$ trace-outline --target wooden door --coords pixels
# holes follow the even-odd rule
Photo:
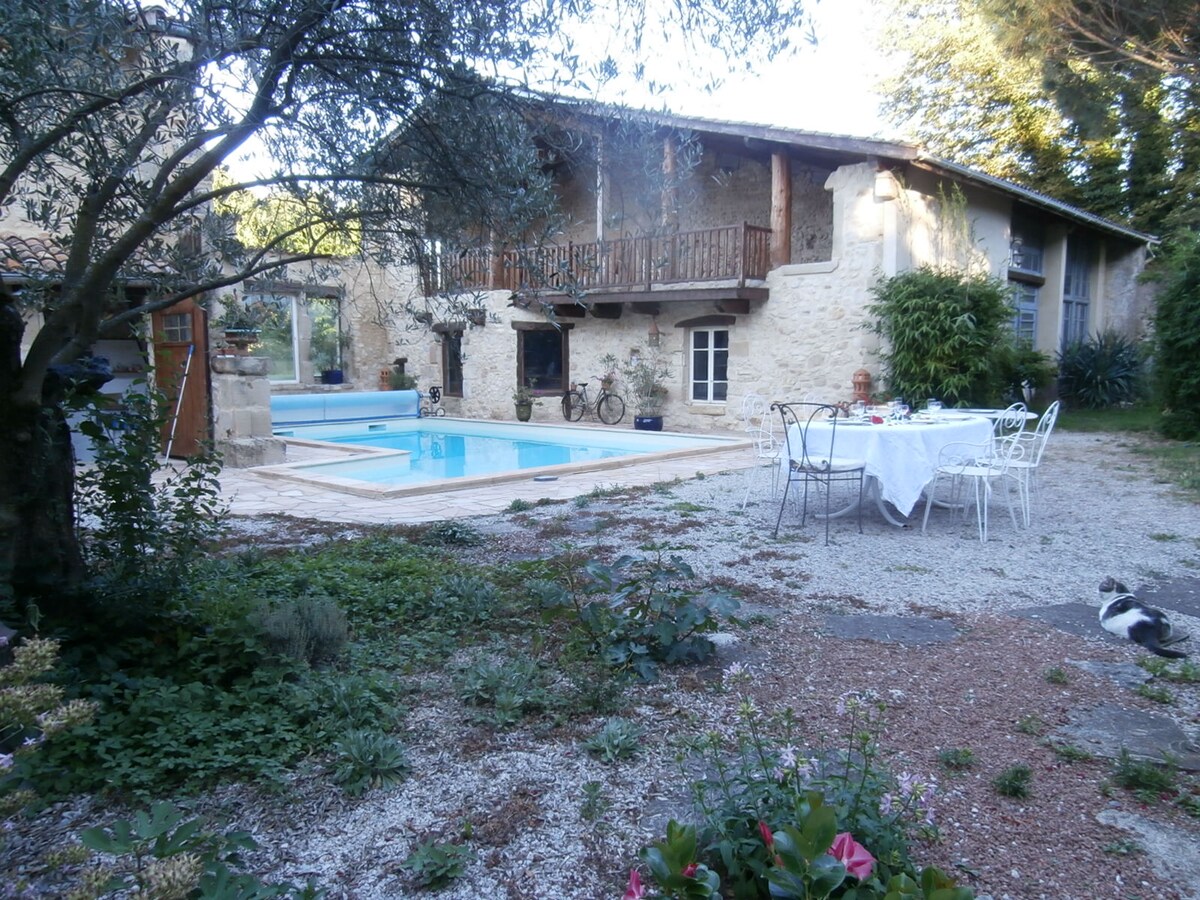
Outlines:
[[[207,333],[204,310],[191,300],[186,300],[167,309],[152,314],[152,327],[156,384],[167,400],[167,415],[162,434],[163,447],[172,457],[185,458],[200,454],[209,436],[209,405],[207,351]]]

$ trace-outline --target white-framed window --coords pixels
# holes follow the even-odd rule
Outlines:
[[[245,305],[251,309],[266,310],[261,327],[260,342],[254,349],[255,355],[268,357],[271,361],[269,381],[280,383],[297,383],[299,379],[299,344],[297,332],[297,306],[299,298],[296,294],[257,293],[245,295]]]
[[[690,333],[690,397],[693,402],[723,403],[727,400],[728,381],[729,329],[721,327],[693,328]]]

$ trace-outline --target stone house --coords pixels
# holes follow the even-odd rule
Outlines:
[[[623,361],[656,345],[672,372],[664,414],[669,430],[701,431],[734,427],[744,394],[755,391],[771,398],[850,398],[852,374],[864,367],[878,380],[878,338],[863,328],[871,287],[878,279],[926,264],[990,274],[1011,283],[1017,303],[1012,327],[1038,349],[1052,354],[1065,343],[1110,327],[1137,335],[1151,300],[1137,280],[1153,238],[1022,187],[930,156],[914,145],[668,115],[637,115],[639,140],[631,140],[628,117],[573,115],[574,154],[545,153],[567,223],[551,243],[467,246],[442,256],[412,286],[411,308],[423,308],[424,329],[407,322],[393,333],[394,355],[407,359],[421,386],[440,385],[449,415],[511,419],[511,395],[519,381],[544,397],[534,420],[562,421],[558,398],[575,381],[591,381],[593,393],[608,353]]]

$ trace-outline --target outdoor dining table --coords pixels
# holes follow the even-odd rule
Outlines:
[[[874,423],[867,419],[838,419],[833,452],[837,458],[865,460],[867,481],[864,492],[869,502],[874,502],[886,520],[893,525],[902,526],[906,523],[892,515],[885,504],[890,504],[904,517],[910,515],[926,487],[934,478],[942,449],[953,443],[983,444],[992,440],[993,422],[986,417],[958,412],[945,412],[928,417],[916,416],[900,422]],[[828,447],[833,423],[812,422],[808,431],[810,446]],[[789,434],[791,445],[797,453],[802,441],[794,425]],[[845,516],[856,507],[851,506],[831,515]]]

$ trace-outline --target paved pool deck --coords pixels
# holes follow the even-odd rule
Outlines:
[[[223,496],[234,515],[278,514],[332,522],[371,524],[411,524],[495,514],[506,510],[517,499],[534,502],[540,499],[568,500],[603,488],[645,486],[744,469],[755,464],[754,449],[743,447],[696,456],[643,462],[598,471],[563,474],[553,481],[520,480],[497,483],[484,487],[386,499],[362,497],[309,484],[275,479],[256,473],[254,469],[224,469],[220,477]],[[311,458],[304,451],[289,446],[289,463]]]

